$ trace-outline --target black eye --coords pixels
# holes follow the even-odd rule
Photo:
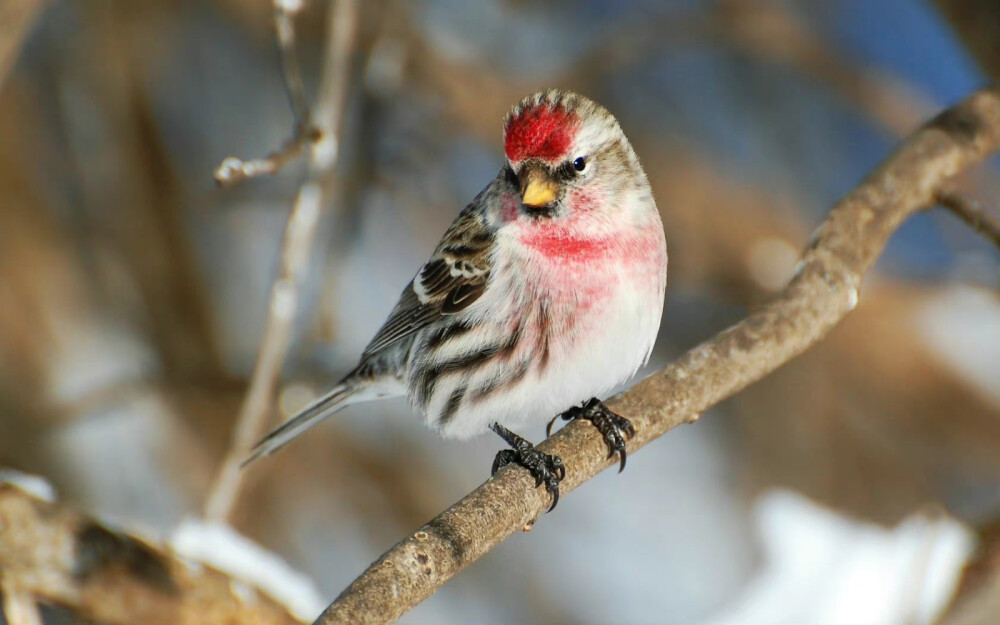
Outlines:
[[[573,168],[578,172],[582,172],[586,167],[586,161],[584,157],[577,157],[573,162]]]

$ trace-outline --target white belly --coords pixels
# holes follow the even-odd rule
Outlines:
[[[494,284],[469,313],[488,324],[496,324],[492,331],[498,335],[511,328],[512,320],[521,319],[520,331],[524,333],[519,350],[509,356],[506,367],[529,366],[524,375],[498,392],[463,403],[445,423],[437,419],[456,387],[475,388],[498,376],[498,369],[485,367],[470,377],[441,385],[423,412],[429,424],[446,437],[465,438],[484,432],[494,421],[513,429],[532,423],[545,422],[572,406],[601,395],[629,378],[647,361],[657,335],[662,310],[665,281],[665,250],[638,267],[633,263],[603,263],[589,267],[566,268],[574,274],[571,280],[540,267],[540,263],[529,264],[536,272],[511,271],[509,267],[497,267],[497,274],[508,283]]]

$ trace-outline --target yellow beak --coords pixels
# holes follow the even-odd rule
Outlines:
[[[528,179],[521,193],[522,199],[522,203],[526,206],[536,208],[546,206],[555,201],[558,188],[554,182],[545,177],[537,176],[533,176]]]

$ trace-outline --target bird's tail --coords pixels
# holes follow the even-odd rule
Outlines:
[[[355,381],[346,380],[335,386],[332,390],[309,405],[292,418],[271,431],[254,446],[246,460],[241,465],[245,467],[262,456],[270,455],[322,420],[349,405],[369,399],[366,386]]]

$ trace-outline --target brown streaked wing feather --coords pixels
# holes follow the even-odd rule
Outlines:
[[[453,314],[462,310],[475,301],[482,295],[485,290],[485,282],[479,282],[474,284],[467,283],[459,285],[448,292],[443,301],[441,307],[442,314]]]
[[[367,357],[377,352],[428,325],[440,315],[432,308],[420,303],[413,289],[412,280],[405,289],[399,301],[382,327],[371,341],[365,350],[363,356]]]
[[[434,254],[407,286],[386,322],[369,344],[364,353],[366,357],[380,351],[430,325],[444,316],[460,312],[477,300],[485,291],[491,268],[490,252],[493,245],[493,238],[479,218],[479,211],[475,202],[462,212],[446,233]],[[424,302],[420,300],[415,289],[416,282],[424,296]]]

